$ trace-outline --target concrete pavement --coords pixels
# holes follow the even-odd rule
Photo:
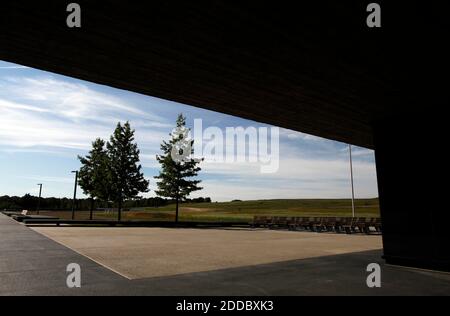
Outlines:
[[[196,272],[209,271],[279,262],[380,249],[382,248],[381,236],[353,235],[328,233],[297,232],[284,230],[250,229],[194,229],[172,228],[86,227],[35,227],[34,230],[58,242],[130,279],[166,276]]]
[[[0,214],[0,295],[446,295],[450,294],[450,275],[441,273],[387,266],[383,264],[380,250],[374,250],[262,264],[183,274],[129,280],[68,248]],[[369,289],[365,282],[367,274],[365,270],[367,262],[379,262],[382,270],[382,287],[378,289]],[[82,287],[78,289],[69,289],[66,285],[66,265],[73,262],[80,264],[82,271]]]

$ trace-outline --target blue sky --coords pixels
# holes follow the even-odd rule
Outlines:
[[[160,152],[159,145],[163,139],[168,139],[178,113],[183,113],[188,117],[187,125],[191,127],[195,118],[202,118],[204,127],[216,126],[221,128],[243,126],[263,127],[268,125],[190,106],[113,88],[0,61],[0,195],[11,195],[38,194],[38,183],[43,183],[43,196],[70,197],[73,191],[73,175],[69,172],[80,167],[77,155],[85,155],[96,137],[108,138],[118,121],[128,121],[136,131],[136,140],[141,150],[141,159],[145,176],[150,179],[150,192],[144,196],[153,196],[156,185],[153,176],[158,174],[159,167],[154,156]],[[257,166],[251,163],[203,163],[200,175],[204,189],[191,196],[210,196],[215,202],[236,199],[307,198],[347,198],[351,196],[347,145],[342,143],[280,128],[280,166],[278,172],[271,174],[262,174]],[[374,151],[353,146],[355,193],[357,198],[378,197]]]

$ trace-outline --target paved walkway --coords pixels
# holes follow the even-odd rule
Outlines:
[[[134,279],[174,275],[187,273],[219,270],[246,266],[250,266],[301,259],[373,250],[378,250],[382,248],[381,236],[353,235],[329,233],[296,232],[287,230],[247,229],[216,229],[157,228],[101,227],[57,227],[37,227],[32,229],[54,240],[130,279]]]
[[[0,295],[334,295],[450,295],[450,275],[446,274],[386,266],[382,263],[380,250],[376,250],[264,264],[176,275],[129,280],[62,245],[0,214]],[[368,289],[365,284],[366,275],[365,268],[366,262],[379,262],[382,269],[382,287],[378,289]],[[73,262],[80,264],[82,269],[82,286],[79,290],[66,288],[66,265]]]

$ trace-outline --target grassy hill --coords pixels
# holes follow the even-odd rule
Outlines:
[[[236,201],[230,202],[208,203],[192,203],[182,204],[180,208],[180,220],[216,221],[220,220],[227,221],[246,221],[252,219],[254,215],[281,216],[351,216],[351,199],[277,199],[272,200]],[[148,218],[163,219],[172,219],[174,215],[174,205],[168,205],[168,206],[156,208],[143,208],[133,209],[126,215],[130,219]],[[379,203],[378,199],[358,199],[356,202],[356,216],[367,217],[379,217]]]

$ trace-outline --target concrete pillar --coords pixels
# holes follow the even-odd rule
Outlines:
[[[429,269],[450,271],[450,244],[448,240],[450,228],[449,214],[450,210],[449,203],[450,199],[448,169],[450,162],[448,151],[448,141],[444,135],[446,128],[444,119],[428,108],[425,115],[420,113],[400,115],[378,121],[374,127],[374,139],[383,233],[384,257],[387,263]]]

